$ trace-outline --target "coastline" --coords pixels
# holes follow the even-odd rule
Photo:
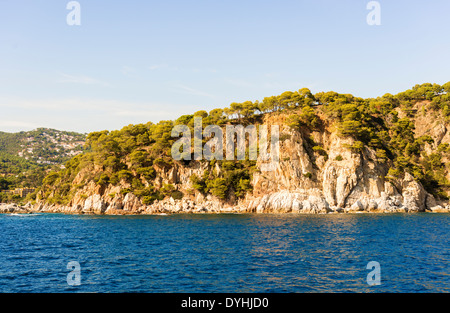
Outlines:
[[[30,214],[45,213],[83,215],[129,216],[150,215],[196,214],[283,214],[327,215],[328,214],[387,214],[404,213],[408,214],[419,213],[450,213],[450,206],[443,207],[439,205],[421,210],[411,210],[404,206],[391,206],[383,208],[363,207],[360,201],[350,207],[344,208],[331,207],[327,206],[320,209],[315,208],[303,209],[282,207],[274,208],[275,207],[261,209],[261,207],[255,208],[247,204],[245,205],[225,206],[219,203],[210,201],[200,204],[196,204],[186,205],[186,202],[170,199],[150,206],[140,206],[129,209],[114,209],[88,208],[79,206],[67,206],[43,204],[43,203],[33,205],[29,203],[25,205],[12,204],[0,204],[0,214]]]

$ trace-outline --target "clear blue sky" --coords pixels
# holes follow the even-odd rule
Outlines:
[[[273,0],[135,1],[79,0],[81,7],[81,26],[69,26],[66,22],[68,0],[0,0],[0,131],[10,132],[45,127],[83,132],[119,129],[126,125],[171,119],[203,109],[223,108],[236,101],[257,100],[289,90],[294,91],[307,86],[313,93],[332,90],[364,97],[375,97],[408,89],[417,83],[429,82],[442,84],[450,80],[450,0],[381,0],[381,26],[369,26],[365,20],[369,12],[366,0]]]

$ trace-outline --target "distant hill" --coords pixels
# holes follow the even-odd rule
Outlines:
[[[22,157],[27,160],[33,161],[39,164],[60,164],[66,161],[72,157],[82,152],[83,146],[87,135],[78,133],[45,128],[39,128],[28,132],[10,133],[0,132],[0,152],[4,152],[11,155]]]
[[[35,130],[12,133],[0,132],[0,190],[10,189],[17,187],[38,187],[49,170],[60,168],[65,162],[83,151],[86,135],[78,133],[45,128],[39,128]]]

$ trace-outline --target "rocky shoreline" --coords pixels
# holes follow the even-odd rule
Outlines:
[[[166,214],[214,214],[233,213],[280,214],[335,214],[358,213],[416,213],[420,212],[439,213],[450,213],[450,204],[436,204],[433,198],[428,198],[424,206],[419,207],[400,196],[388,196],[382,192],[382,197],[375,199],[360,199],[356,201],[349,207],[330,206],[324,197],[320,196],[319,191],[315,194],[308,190],[308,192],[292,192],[284,191],[254,199],[247,199],[233,206],[225,204],[214,199],[206,198],[194,200],[188,199],[175,200],[171,198],[156,202],[151,205],[144,205],[131,193],[126,195],[123,200],[110,203],[106,203],[100,195],[94,195],[86,199],[83,205],[70,206],[52,205],[41,203],[33,204],[29,203],[23,206],[15,204],[0,204],[0,214],[62,213],[67,214],[114,215],[143,215]]]

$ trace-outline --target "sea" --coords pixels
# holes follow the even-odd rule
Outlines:
[[[276,215],[248,214],[192,214],[137,216],[105,216],[48,214],[0,215],[0,293],[246,293],[450,293],[450,214],[417,213],[413,214],[345,214],[311,215],[280,214]]]

